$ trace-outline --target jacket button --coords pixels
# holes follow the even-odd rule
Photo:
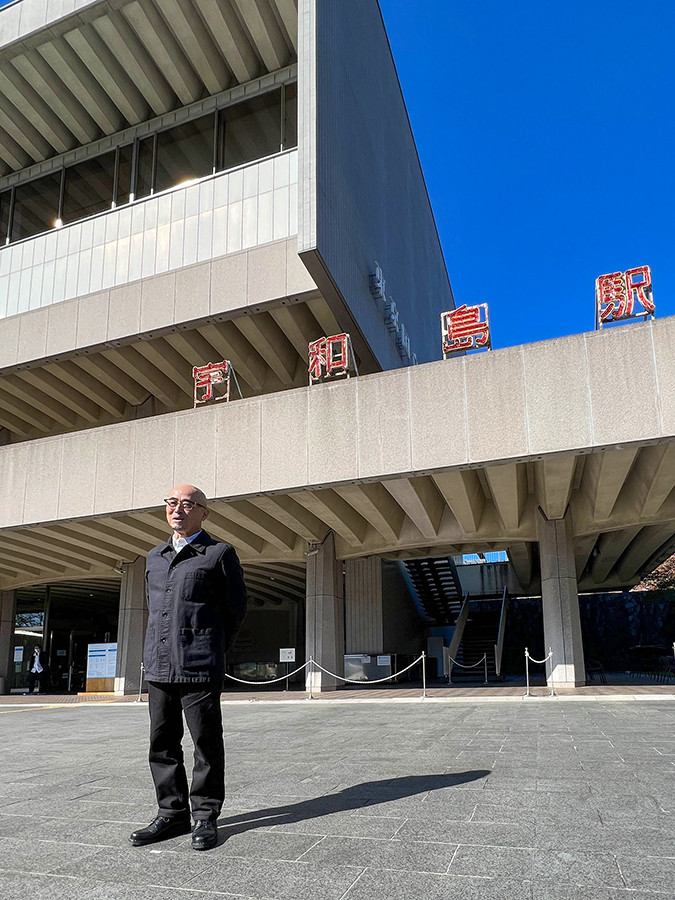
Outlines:
[[[165,643],[166,641],[166,637],[162,637],[161,640],[162,643]]]
[[[162,617],[166,617],[168,616],[168,612],[164,611],[163,613],[162,611]]]

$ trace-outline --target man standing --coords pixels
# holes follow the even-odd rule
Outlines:
[[[224,753],[220,696],[225,669],[225,656],[245,615],[246,590],[238,557],[231,545],[213,540],[201,527],[208,514],[205,494],[192,484],[175,487],[165,501],[167,521],[174,532],[170,540],[148,552],[146,567],[146,592],[149,614],[144,651],[145,676],[148,683],[150,723],[149,763],[158,801],[158,815],[147,827],[136,831],[129,837],[133,846],[141,846],[191,831],[190,808],[195,822],[192,832],[192,848],[205,851],[217,843],[217,821],[224,799]],[[183,714],[194,743],[194,766],[189,791],[182,750]]]

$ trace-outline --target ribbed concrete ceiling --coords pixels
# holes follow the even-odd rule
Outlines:
[[[291,568],[299,580],[310,543],[321,541],[329,529],[335,530],[337,551],[342,558],[379,554],[389,558],[427,557],[505,549],[524,591],[538,590],[538,560],[536,520],[540,508],[549,518],[561,516],[568,507],[573,524],[577,574],[580,590],[612,589],[631,585],[675,551],[675,440],[642,446],[566,455],[526,462],[298,491],[233,501],[213,501],[208,526],[213,536],[233,542],[248,567],[263,566],[262,588],[271,589],[269,575]],[[0,586],[4,588],[43,581],[108,575],[120,559],[130,563],[168,535],[162,508],[146,511],[0,531]]]
[[[291,64],[297,57],[297,0],[103,0],[3,48],[0,54],[0,174],[7,174],[155,117]]]
[[[320,296],[295,303],[279,304],[253,316],[245,315],[226,321],[213,320],[199,325],[180,327],[162,336],[75,354],[63,355],[54,360],[4,371],[0,376],[0,428],[5,428],[10,441],[19,441],[121,421],[144,415],[189,408],[193,405],[192,367],[224,359],[231,360],[245,397],[307,385],[307,347],[309,342],[327,334],[336,334],[340,329],[326,302]],[[238,396],[233,384],[232,397]]]

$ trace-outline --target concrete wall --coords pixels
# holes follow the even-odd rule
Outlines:
[[[675,317],[656,321],[362,377],[74,433],[0,447],[0,527],[155,507],[170,483],[198,482],[210,497],[228,499],[253,494],[452,468],[462,468],[636,442],[656,441],[675,436]],[[632,389],[622,394],[606,392],[606,383],[631,384]]]
[[[401,573],[398,564],[394,562],[384,562],[382,569],[382,596],[383,640],[384,652],[392,653],[419,654],[423,648],[425,626],[418,613],[409,592],[406,582]]]
[[[299,13],[300,169],[302,203],[299,218],[299,247],[302,252],[316,249],[329,275],[342,294],[383,369],[402,364],[369,288],[369,276],[378,260],[387,280],[387,292],[396,302],[419,362],[441,357],[439,312],[455,306],[430,204],[377,0],[362,0],[346,3],[342,0],[300,0]],[[310,59],[315,35],[315,60]]]
[[[473,596],[478,596],[496,593],[501,594],[506,586],[510,594],[520,593],[522,589],[516,578],[514,571],[508,562],[498,562],[494,563],[480,563],[461,565],[456,566],[463,594],[468,592]]]
[[[228,318],[239,310],[250,310],[271,301],[317,291],[315,286],[298,256],[296,238],[290,238],[138,280],[124,285],[6,318],[0,318],[0,368],[53,357],[83,348],[114,346],[137,335],[154,336],[176,325],[212,316]]]

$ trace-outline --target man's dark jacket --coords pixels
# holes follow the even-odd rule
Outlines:
[[[146,594],[149,612],[144,651],[145,678],[149,681],[194,683],[222,681],[225,667],[224,655],[231,645],[245,615],[247,596],[242,570],[236,552],[230,544],[215,541],[203,529],[193,541],[176,554],[171,541],[152,549],[146,558]]]

